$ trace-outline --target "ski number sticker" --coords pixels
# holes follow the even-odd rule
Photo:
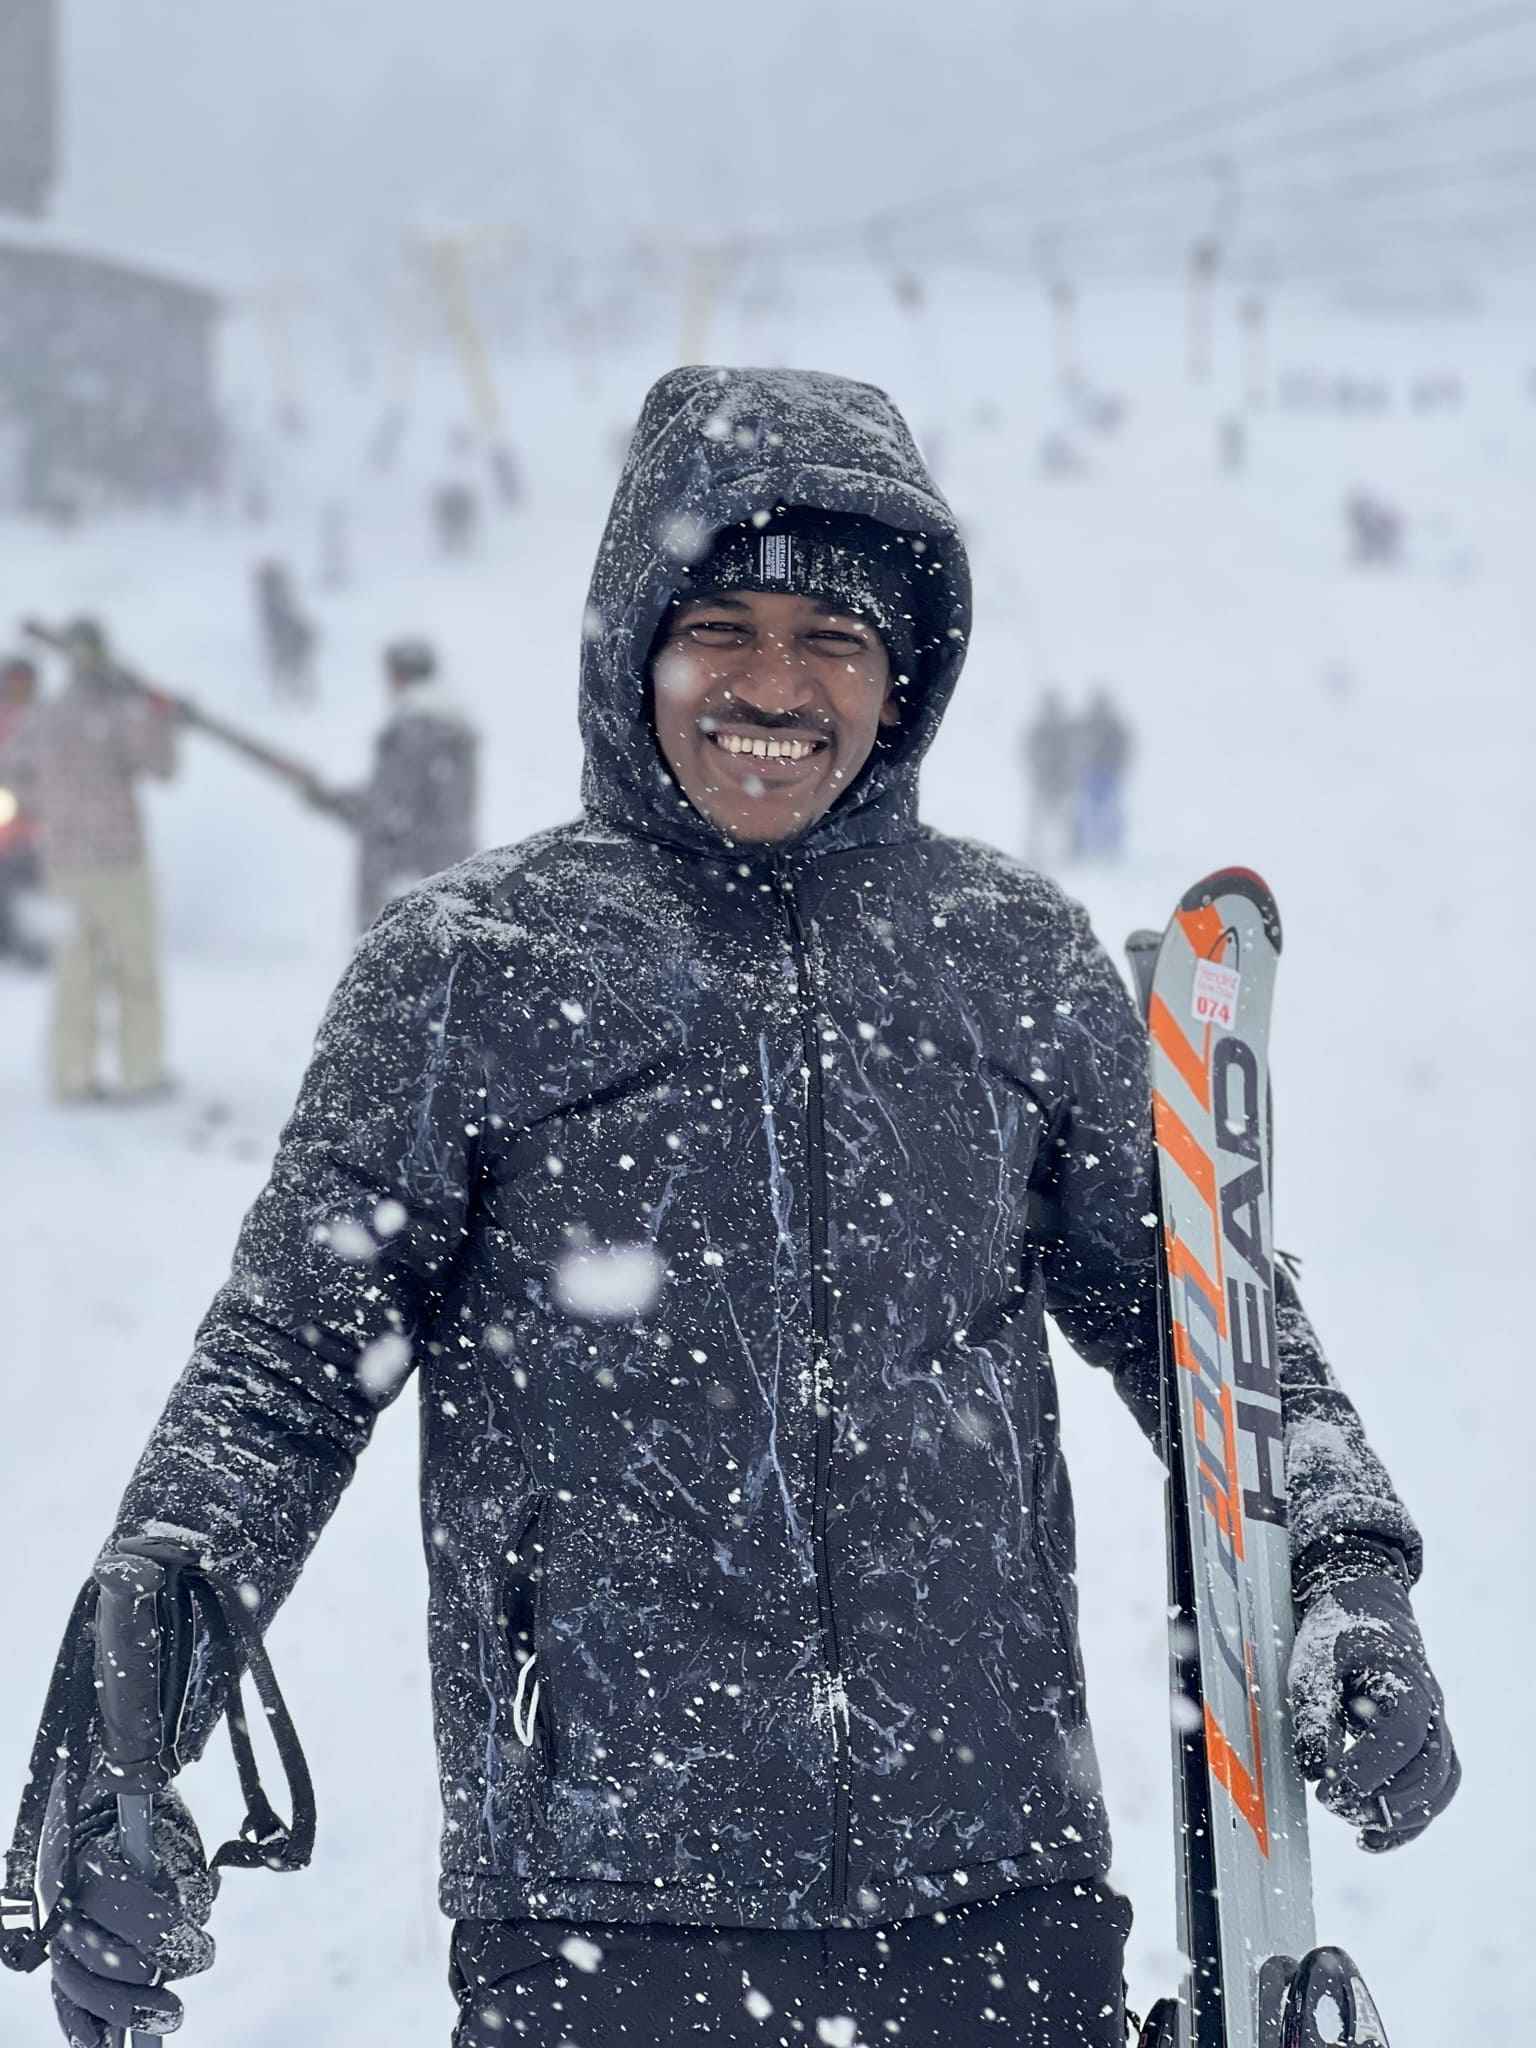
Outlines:
[[[1238,971],[1206,959],[1197,960],[1192,992],[1191,1014],[1197,1022],[1230,1030],[1234,1028],[1239,997],[1241,977]]]

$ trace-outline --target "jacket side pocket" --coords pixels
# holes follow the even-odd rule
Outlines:
[[[545,1775],[554,1772],[555,1744],[553,1705],[549,1673],[540,1652],[546,1637],[546,1555],[550,1518],[548,1496],[538,1496],[528,1505],[505,1549],[506,1569],[502,1578],[498,1622],[504,1632],[515,1680],[512,1713],[514,1731],[525,1748],[537,1748]]]

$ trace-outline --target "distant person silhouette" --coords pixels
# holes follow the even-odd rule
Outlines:
[[[1349,535],[1351,564],[1363,567],[1397,567],[1403,558],[1404,520],[1401,511],[1391,503],[1365,490],[1358,490],[1347,496],[1344,509]]]
[[[1076,800],[1074,852],[1079,859],[1116,861],[1122,856],[1125,836],[1125,786],[1134,748],[1130,727],[1116,706],[1108,689],[1102,685],[1096,687],[1076,731]]]
[[[1026,857],[1037,866],[1059,865],[1068,855],[1072,847],[1075,785],[1075,724],[1056,688],[1044,690],[1035,714],[1021,734],[1021,751],[1026,789]]]
[[[57,949],[50,1037],[51,1076],[55,1099],[64,1104],[109,1098],[97,1071],[102,1012],[110,1006],[116,1013],[121,1088],[110,1099],[148,1099],[165,1093],[158,922],[138,785],[146,776],[169,780],[176,770],[176,707],[149,692],[130,690],[117,679],[103,629],[96,621],[81,617],[66,630],[70,680],[65,690],[28,707],[10,749],[35,800],[42,862],[48,893],[69,916],[69,931]]]
[[[473,552],[478,540],[480,521],[480,505],[478,496],[472,486],[461,480],[449,480],[435,490],[432,500],[432,517],[440,552],[448,558],[463,558]]]
[[[313,656],[318,637],[317,629],[301,607],[287,565],[271,557],[260,562],[255,571],[254,590],[257,619],[269,678],[276,693],[294,699],[308,699],[314,696]]]
[[[384,669],[391,710],[375,741],[371,772],[363,785],[326,797],[326,805],[348,819],[357,833],[356,922],[364,930],[393,896],[412,884],[468,857],[478,846],[478,735],[464,711],[451,700],[439,679],[437,657],[429,643],[413,639],[394,642],[384,650]]]

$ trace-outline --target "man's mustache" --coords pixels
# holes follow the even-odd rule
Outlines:
[[[836,729],[832,722],[790,713],[780,714],[731,706],[707,710],[699,714],[698,725],[707,732],[725,727],[770,735],[799,734],[809,738],[835,739]]]

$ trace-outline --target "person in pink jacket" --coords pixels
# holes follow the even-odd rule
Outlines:
[[[125,688],[115,680],[104,633],[94,620],[81,618],[67,630],[70,681],[62,691],[32,705],[7,742],[7,760],[26,777],[37,819],[40,857],[47,892],[67,914],[67,928],[56,953],[50,1044],[51,1087],[58,1102],[150,1098],[166,1091],[157,918],[139,785],[146,778],[169,779],[176,771],[175,710],[169,703]],[[118,1088],[104,1087],[99,1068],[102,1010],[111,1001],[117,1018]]]

